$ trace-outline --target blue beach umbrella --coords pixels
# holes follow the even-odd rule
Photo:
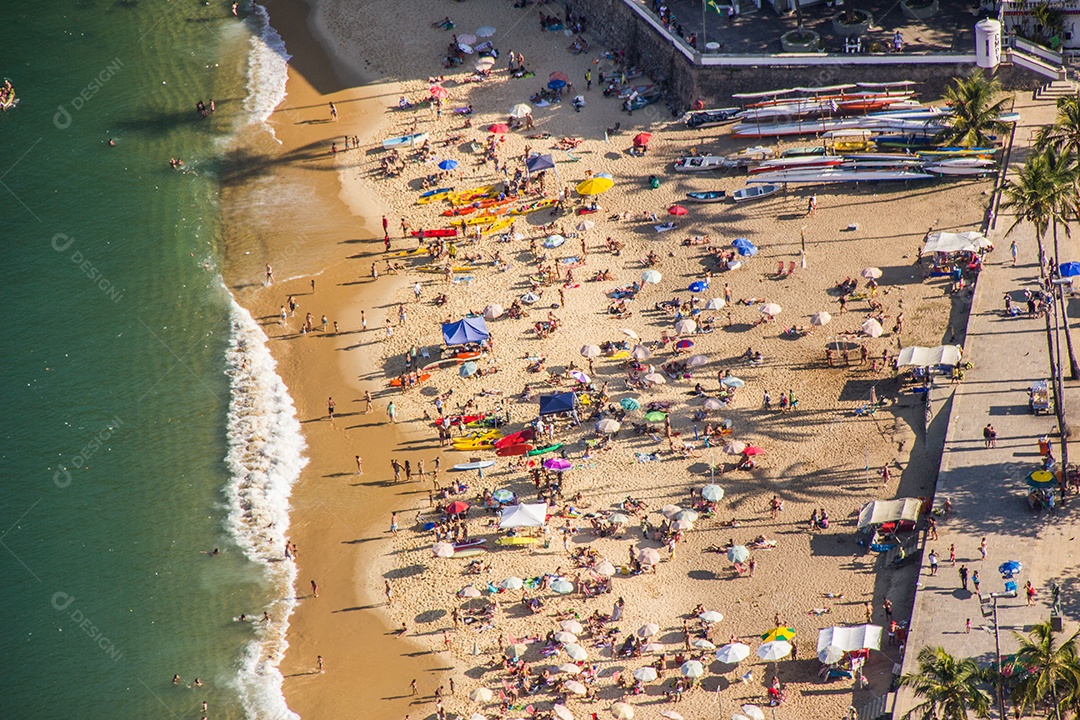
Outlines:
[[[439,168],[446,171],[452,170],[457,168],[459,163],[455,160],[451,159],[442,160],[438,165]]]
[[[1059,265],[1059,273],[1061,277],[1071,277],[1080,276],[1080,262],[1070,261],[1071,262],[1066,262]]]
[[[549,89],[561,89],[567,86],[566,81],[559,79],[552,79],[547,85]]]
[[[689,292],[698,293],[703,291],[709,287],[709,283],[706,281],[696,281],[691,283],[688,287]]]
[[[462,365],[459,371],[459,375],[462,377],[470,377],[476,373],[478,369],[477,363],[469,361]]]
[[[998,568],[999,573],[1006,578],[1010,578],[1021,571],[1023,565],[1018,561],[1010,560],[1001,564]]]
[[[633,398],[627,397],[620,400],[620,406],[624,409],[630,411],[634,411],[640,409],[640,404],[637,400]]]

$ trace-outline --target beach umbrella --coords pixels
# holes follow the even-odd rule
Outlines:
[[[1061,263],[1058,267],[1058,274],[1062,277],[1072,277],[1080,275],[1080,262],[1071,261],[1069,262]]]
[[[696,367],[705,365],[709,362],[709,358],[707,356],[698,354],[700,355],[694,355],[687,359],[687,364],[692,367]]]
[[[736,247],[737,254],[744,257],[750,257],[756,255],[758,252],[758,248],[752,244],[750,245]],[[729,263],[729,269],[738,269],[730,267],[731,263]],[[741,263],[739,265],[741,268]]]
[[[482,26],[475,31],[475,34],[479,37],[484,37],[484,38],[493,36],[496,32],[496,28],[489,26]]]
[[[596,345],[586,345],[581,348],[580,355],[586,358],[592,358],[600,356],[602,353],[601,349]]]
[[[761,637],[765,642],[780,641],[784,641],[786,642],[794,639],[796,634],[794,628],[787,626],[779,626],[761,636]]]
[[[492,497],[498,502],[503,503],[512,501],[514,497],[514,493],[508,489],[502,488],[496,490],[492,493]]]
[[[832,664],[840,661],[845,656],[845,651],[839,647],[834,645],[830,645],[818,651],[817,655],[819,660],[825,664]]]
[[[526,162],[526,169],[530,172],[538,172],[542,170],[555,168],[555,164],[552,157],[549,153],[548,155],[532,155]]]
[[[880,323],[875,319],[869,319],[862,323],[860,330],[862,333],[870,337],[876,338],[881,336],[884,332],[884,330]]]
[[[600,421],[598,424],[598,429],[601,433],[608,434],[612,434],[616,433],[620,430],[621,426],[619,422],[613,419],[608,418]]]
[[[508,646],[504,649],[504,654],[508,657],[516,659],[524,655],[528,649],[525,643],[516,643]]]
[[[572,468],[572,464],[570,461],[560,457],[556,457],[544,461],[543,466],[550,471],[563,472]]]
[[[587,689],[583,684],[577,681],[569,681],[564,684],[566,690],[575,695],[582,696],[587,694]]]
[[[1056,486],[1057,484],[1054,474],[1052,472],[1043,470],[1037,470],[1032,472],[1027,476],[1026,481],[1028,485],[1033,488],[1041,488],[1043,489]]]
[[[702,663],[698,661],[691,660],[691,661],[684,662],[680,668],[680,672],[684,677],[693,678],[701,677],[704,673],[704,667]]]
[[[706,501],[713,502],[719,502],[724,496],[724,491],[721,486],[714,484],[710,484],[702,487],[701,495]]]
[[[565,241],[565,237],[554,233],[546,238],[543,243],[544,247],[551,249],[556,248],[563,244]]]
[[[639,637],[646,638],[654,636],[658,633],[660,629],[658,624],[654,623],[646,623],[637,630],[637,634]]]
[[[435,557],[446,558],[453,556],[456,551],[452,543],[438,542],[432,546],[432,552]]]
[[[715,398],[707,398],[704,402],[704,406],[706,410],[712,411],[719,410],[724,406],[723,402]]]
[[[727,376],[720,381],[722,385],[729,388],[738,389],[745,386],[745,382],[740,378],[733,376]]]
[[[470,692],[469,698],[475,702],[490,702],[493,696],[493,694],[491,690],[485,687],[479,687]]]
[[[693,341],[687,339],[683,339],[678,341],[674,346],[678,349],[687,349],[694,346]]]
[[[741,455],[746,448],[746,444],[742,441],[732,440],[724,448],[724,453],[731,455]]]
[[[735,260],[727,262],[726,266],[729,271],[733,271],[738,269],[743,266],[742,262]]]
[[[490,70],[495,64],[495,59],[489,56],[485,56],[478,59],[478,61],[474,64],[475,70],[482,71]]]
[[[445,171],[453,170],[457,168],[459,164],[458,161],[451,159],[446,159],[441,161],[438,165],[439,168]]]
[[[716,653],[716,658],[721,662],[728,664],[736,664],[747,658],[750,654],[750,646],[738,642],[725,645],[718,649]]]
[[[743,247],[752,247],[753,243],[747,238],[741,237],[739,238],[735,238],[732,242],[732,247],[736,248]]]
[[[506,134],[509,130],[509,126],[504,123],[496,123],[489,126],[488,131],[493,134]]]
[[[668,213],[675,216],[680,216],[685,215],[689,212],[684,206],[678,205],[674,205],[668,208]]]
[[[477,712],[472,715],[468,720],[488,720],[487,716]]]
[[[878,279],[882,276],[882,272],[879,268],[873,267],[867,267],[861,271],[861,277],[868,279]]]
[[[648,144],[652,137],[652,133],[642,132],[633,137],[633,145],[638,146],[643,146]]]
[[[636,399],[629,397],[620,400],[619,403],[622,408],[628,411],[635,411],[640,409],[640,403]]]
[[[591,378],[584,372],[575,370],[571,373],[571,377],[575,380],[583,384],[591,383]]]
[[[564,646],[563,649],[571,659],[577,662],[581,662],[586,660],[588,655],[587,651],[584,648],[577,644],[572,643]]]
[[[629,517],[622,513],[612,513],[608,519],[609,522],[614,525],[627,525],[629,522]],[[609,562],[605,560],[601,562]]]
[[[691,642],[694,647],[705,650],[717,650],[715,644],[708,640],[703,638],[698,638]]]
[[[505,579],[500,583],[500,587],[507,590],[515,590],[522,589],[523,585],[523,580],[520,578],[511,576]]]
[[[658,270],[649,269],[642,272],[641,277],[642,282],[649,284],[657,284],[662,280],[662,275]]]
[[[622,328],[621,331],[623,334],[633,339],[638,340],[639,338],[638,334],[634,331],[630,329],[626,328]]]
[[[792,647],[788,642],[780,640],[763,643],[757,650],[758,657],[766,661],[777,661],[785,657],[791,653]]]
[[[481,593],[479,589],[472,585],[468,585],[459,592],[459,596],[464,598],[468,598],[472,599],[481,597]]]
[[[679,531],[689,530],[693,528],[693,521],[687,520],[678,520],[674,522],[672,526],[674,530]]]
[[[656,669],[650,666],[644,666],[634,670],[632,674],[635,679],[644,682],[650,682],[656,680],[658,676]]]
[[[594,221],[588,220],[583,220],[576,225],[575,228],[580,231],[585,232],[591,230],[595,225]]]
[[[691,509],[683,509],[676,513],[674,517],[677,520],[687,520],[694,523],[699,517],[699,513]]]
[[[742,454],[749,457],[759,455],[764,453],[763,449],[757,446],[751,446],[746,447]]]
[[[654,372],[652,373],[648,373],[642,378],[647,382],[660,385],[666,384],[666,380],[663,375]]]
[[[553,706],[553,713],[561,720],[574,720],[574,715],[563,705],[557,704]]]
[[[434,85],[429,88],[429,92],[431,96],[437,98],[442,99],[447,99],[450,95],[449,91],[442,85]]]
[[[655,549],[651,548],[643,548],[638,551],[637,558],[639,562],[645,565],[655,565],[659,563],[660,559],[659,552]]]
[[[549,74],[549,80],[561,80],[565,82],[569,82],[569,77],[564,73],[560,71],[556,71]]]
[[[743,713],[751,720],[765,720],[765,712],[759,707],[752,704],[746,704],[741,707]]]
[[[573,663],[565,663],[558,665],[555,669],[556,671],[565,674],[572,675],[576,675],[581,672],[581,668]]]
[[[633,706],[623,702],[616,702],[611,706],[611,711],[616,720],[631,720],[634,716],[635,712]]]
[[[824,311],[813,314],[810,318],[811,324],[817,326],[823,326],[829,323],[832,319],[830,313]]]
[[[616,573],[616,569],[613,564],[606,560],[605,559],[592,568],[593,572],[604,577],[611,577]]]
[[[575,619],[569,619],[561,622],[560,625],[561,629],[571,633],[580,634],[584,632],[583,626]]]
[[[679,506],[674,504],[667,504],[661,508],[659,512],[667,518],[672,519],[676,517],[684,509]]]
[[[1018,561],[1010,560],[1001,564],[998,568],[999,573],[1001,573],[1003,577],[1010,578],[1014,575],[1020,573],[1023,564]]]
[[[577,638],[574,634],[564,630],[559,632],[554,635],[556,641],[564,645],[577,642]]]
[[[493,320],[499,318],[504,314],[504,308],[498,304],[489,304],[484,308],[483,315],[486,320]]]
[[[653,423],[657,423],[662,422],[667,417],[666,413],[659,411],[651,411],[644,416],[645,422]]]
[[[524,118],[532,113],[531,106],[525,103],[518,103],[513,106],[508,113],[510,117],[517,118]]]
[[[584,181],[576,186],[576,191],[581,195],[595,195],[600,194],[612,188],[614,184],[612,178],[598,177],[594,177]]]
[[[458,500],[452,502],[446,507],[445,512],[451,515],[456,515],[464,513],[469,509],[469,503]]]
[[[695,321],[688,319],[684,319],[675,323],[674,329],[679,334],[691,334],[695,332],[697,328],[697,325]]]
[[[635,345],[630,354],[633,359],[639,360],[643,360],[651,357],[652,353],[648,348],[643,345]]]
[[[708,310],[720,310],[726,306],[726,301],[722,298],[712,298],[706,303],[705,308]]]
[[[731,547],[727,551],[727,556],[730,561],[734,563],[744,563],[750,557],[750,553],[749,549],[741,545]]]
[[[660,713],[660,715],[665,718],[668,718],[668,720],[684,720],[682,715],[676,711],[672,710],[665,710]]]
[[[574,590],[574,584],[564,579],[558,579],[551,583],[550,587],[553,592],[564,595],[572,593]]]
[[[478,366],[476,362],[468,361],[463,364],[459,370],[459,375],[462,377],[470,377],[478,371]]]
[[[653,641],[641,646],[642,650],[648,652],[664,652],[667,650],[663,644]]]
[[[470,55],[474,53],[474,48],[468,44],[462,43],[458,43],[458,47],[462,52],[466,54],[470,54]]]
[[[475,44],[476,36],[468,33],[464,33],[457,36],[457,40],[464,43],[469,44]]]
[[[711,624],[719,622],[723,620],[723,616],[720,612],[712,610],[708,610],[698,615],[702,621]]]
[[[567,84],[566,81],[560,80],[552,80],[548,82],[547,87],[550,89],[560,89],[565,88]]]
[[[733,713],[731,720],[750,720],[750,719],[743,715],[739,713],[735,713],[734,715]]]
[[[764,303],[759,309],[759,313],[772,317],[778,315],[782,310],[781,306],[775,303]]]

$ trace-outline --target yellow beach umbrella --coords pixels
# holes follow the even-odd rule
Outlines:
[[[776,641],[791,641],[796,635],[794,628],[783,626],[782,627],[778,627],[762,635],[762,639],[767,642]]]
[[[601,177],[595,177],[584,181],[576,186],[576,190],[579,194],[584,196],[591,195],[598,195],[612,188],[614,183],[611,178]]]

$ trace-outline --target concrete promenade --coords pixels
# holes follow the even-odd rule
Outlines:
[[[975,657],[982,663],[993,662],[995,642],[989,602],[982,606],[971,581],[963,591],[957,569],[963,565],[980,576],[982,596],[1005,591],[1005,582],[996,568],[1008,559],[1022,562],[1023,570],[1016,578],[1020,596],[998,601],[998,615],[1002,653],[1010,653],[1017,647],[1011,631],[1023,632],[1049,617],[1051,580],[1060,584],[1066,621],[1080,619],[1077,566],[1080,561],[1080,499],[1073,497],[1053,516],[1027,510],[1025,476],[1039,466],[1038,436],[1057,432],[1055,415],[1034,416],[1029,412],[1027,391],[1033,381],[1050,378],[1044,319],[1008,318],[1003,313],[1003,294],[1036,286],[1039,277],[1034,229],[1026,223],[1004,236],[1014,219],[1002,212],[990,236],[996,247],[980,276],[973,299],[965,343],[965,359],[974,363],[948,405],[936,404],[934,412],[951,411],[936,493],[938,503],[949,497],[953,510],[948,520],[938,522],[938,540],[926,540],[903,671],[914,671],[919,650],[925,646],[941,646],[956,657]],[[1031,153],[1033,129],[1054,119],[1053,99],[1033,102],[1029,95],[1016,101],[1022,120],[1015,134],[1009,169],[1010,178]],[[1066,383],[1066,406],[1071,426],[1080,429],[1080,392],[1076,383]],[[1080,235],[1075,227],[1072,241],[1059,231],[1062,260],[1080,259],[1077,247]],[[988,422],[997,430],[997,448],[985,449],[982,432]],[[894,716],[898,718],[911,707],[912,699],[900,692]],[[1023,588],[1029,579],[1038,592],[1033,606],[1027,606]],[[1018,267],[1012,267],[1008,244],[1015,238],[1021,251]],[[932,548],[938,553],[940,566],[936,576],[931,576],[927,555]],[[980,558],[980,542],[985,536],[989,552],[985,561]],[[1080,445],[1070,444],[1071,461],[1080,460]],[[1071,327],[1080,346],[1080,324],[1072,320]],[[949,562],[950,544],[956,547],[956,567]],[[1059,439],[1054,435],[1054,455],[1060,459]],[[1052,238],[1046,238],[1046,253],[1053,255]],[[1079,309],[1074,301],[1071,313],[1075,318]],[[964,630],[970,617],[971,632]]]

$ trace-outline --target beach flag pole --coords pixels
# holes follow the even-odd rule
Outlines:
[[[870,479],[870,467],[869,462],[868,447],[864,447],[865,457],[865,465],[866,481],[869,485]]]

